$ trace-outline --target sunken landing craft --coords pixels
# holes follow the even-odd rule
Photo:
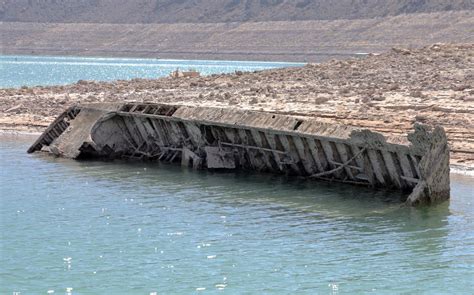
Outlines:
[[[55,120],[29,149],[29,153],[41,151],[73,159],[94,157],[113,159],[136,159],[171,162],[198,169],[240,169],[299,176],[312,179],[399,190],[403,192],[409,205],[433,204],[449,199],[450,193],[449,166],[449,150],[444,128],[415,125],[414,132],[405,137],[386,137],[370,130],[320,122],[314,118],[302,118],[272,113],[229,109],[142,103],[122,103],[118,104],[95,104],[70,107]]]

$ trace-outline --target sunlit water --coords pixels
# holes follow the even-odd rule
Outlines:
[[[144,78],[156,78],[166,76],[178,68],[182,70],[194,69],[205,75],[221,73],[231,73],[237,71],[251,71],[304,65],[300,63],[261,62],[186,60],[172,60],[112,58],[66,57],[24,56],[0,56],[0,88],[42,85],[55,85],[73,83],[82,80],[111,81],[121,79]]]
[[[0,209],[0,294],[54,294],[129,294],[318,294],[473,294],[474,237],[473,183],[470,177],[452,177],[452,200],[441,205],[423,209],[403,208],[395,201],[399,195],[384,192],[374,192],[350,186],[301,181],[274,176],[263,176],[228,173],[199,172],[168,165],[138,163],[77,161],[55,158],[39,154],[28,155],[24,152],[34,138],[3,135],[0,139],[1,190]]]

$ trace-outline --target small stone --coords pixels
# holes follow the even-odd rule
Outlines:
[[[363,97],[365,98],[362,98],[362,102],[365,103],[369,103],[367,102],[371,101],[371,98],[367,97]]]
[[[391,84],[388,88],[388,90],[393,91],[399,89],[399,85],[395,83],[396,84]]]
[[[316,103],[314,104],[322,104],[330,100],[328,97],[320,97],[316,98],[314,102]]]
[[[411,96],[417,98],[421,98],[423,97],[423,93],[420,91],[414,91],[410,93]]]
[[[393,49],[392,47],[392,51],[399,54],[406,55],[410,55],[411,53],[411,51],[407,49],[399,48],[394,47]]]
[[[452,90],[457,91],[464,91],[465,89],[469,89],[469,86],[467,85],[452,85],[451,88]]]
[[[421,115],[417,115],[416,117],[415,115],[415,120],[419,122],[425,122],[429,119],[425,116]]]

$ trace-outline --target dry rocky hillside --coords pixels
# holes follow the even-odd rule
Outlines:
[[[354,0],[133,0],[12,0],[2,0],[0,4],[0,21],[13,22],[91,23],[217,23],[257,21],[327,20],[372,18],[414,13],[420,13],[463,10],[474,10],[474,4],[473,0]]]
[[[60,0],[0,0],[0,54],[37,55],[71,55],[195,59],[209,59],[320,62],[335,58],[341,59],[352,56],[356,53],[381,52],[395,46],[420,47],[435,43],[474,43],[474,0],[468,0],[239,0]]]
[[[142,101],[192,105],[215,106],[267,111],[306,117],[317,117],[324,121],[368,128],[390,135],[403,134],[411,130],[414,122],[443,125],[447,132],[451,146],[453,162],[474,166],[474,44],[459,45],[433,45],[415,50],[395,48],[380,55],[372,55],[365,59],[336,60],[321,64],[309,64],[303,67],[269,70],[259,72],[226,74],[195,78],[164,78],[155,80],[135,79],[131,81],[101,82],[80,81],[76,84],[64,86],[11,89],[0,89],[0,125],[1,129],[24,130],[42,130],[65,108],[76,103],[127,101]]]
[[[394,47],[402,46],[419,47],[439,42],[448,43],[474,43],[474,10],[469,11],[457,11],[409,14],[374,19],[293,21],[226,23],[129,24],[75,24],[7,22],[0,26],[1,53],[8,54],[21,54],[111,56],[124,56],[162,58],[293,61],[319,62],[334,58],[340,59],[352,56],[356,53],[382,52]]]

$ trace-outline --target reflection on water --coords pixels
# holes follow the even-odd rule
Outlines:
[[[361,189],[350,186],[292,180],[277,176],[234,173],[197,172],[168,165],[110,162],[80,162],[40,155],[28,155],[24,152],[32,139],[2,136],[0,152],[2,193],[0,207],[1,222],[0,293],[20,292],[24,294],[49,292],[78,294],[89,293],[165,294],[214,293],[220,290],[230,294],[253,293],[321,293],[325,294],[384,293],[468,293],[473,290],[474,213],[472,209],[472,177],[452,177],[452,201],[433,207],[420,209],[401,207],[397,201],[398,195]]]
[[[305,65],[301,63],[264,62],[222,61],[190,60],[168,60],[125,58],[108,58],[74,57],[30,56],[0,56],[0,88],[42,85],[58,85],[74,83],[80,80],[109,81],[122,79],[126,80],[136,78],[149,78],[153,79],[166,76],[178,68],[184,70],[192,68],[204,75],[223,73],[232,73],[236,71],[252,71],[275,68],[298,66]]]

